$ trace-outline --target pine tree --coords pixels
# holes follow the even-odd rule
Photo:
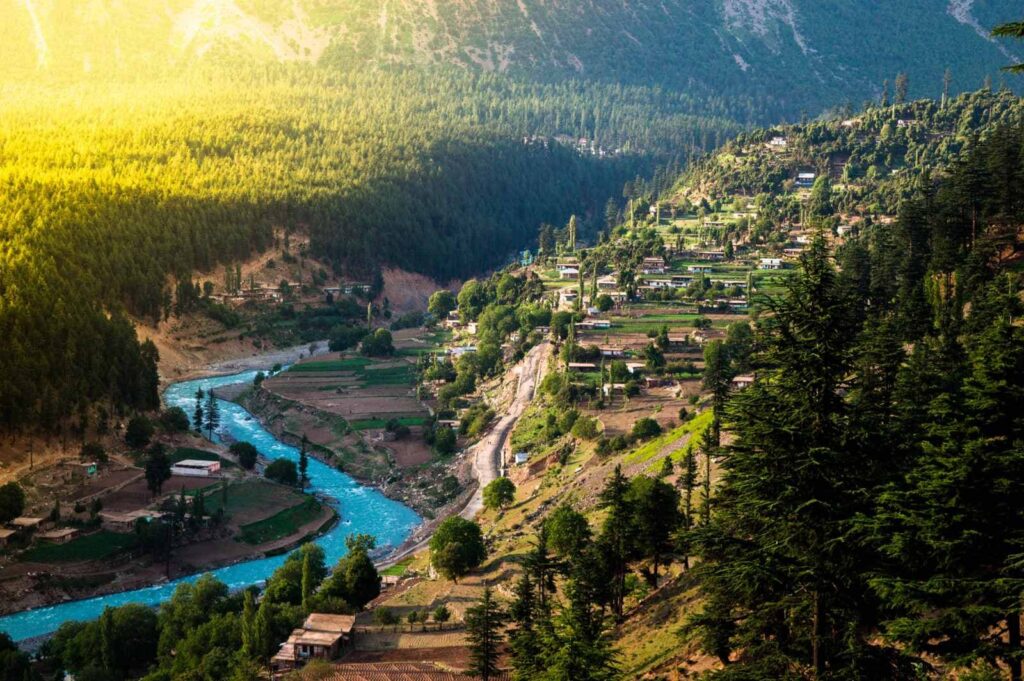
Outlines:
[[[257,660],[267,661],[273,653],[272,622],[271,599],[264,597],[261,601],[254,620],[252,637],[253,649],[253,655]]]
[[[205,410],[205,424],[208,435],[208,439],[212,440],[214,431],[220,426],[220,415],[218,402],[212,389],[207,392],[207,398]]]
[[[485,587],[482,597],[477,604],[467,609],[465,616],[466,634],[470,656],[470,664],[467,674],[487,681],[498,676],[498,665],[506,620],[505,612],[494,599],[490,587]]]
[[[300,486],[304,487],[309,483],[308,472],[309,460],[307,452],[309,441],[306,435],[303,434],[300,445],[299,470]]]
[[[113,613],[113,609],[109,606],[105,607],[99,620],[100,642],[100,661],[103,669],[109,674],[113,675],[115,671],[116,662],[115,658],[116,634],[114,630]]]
[[[514,592],[515,598],[509,610],[510,621],[516,626],[509,634],[509,644],[515,681],[530,681],[538,677],[545,667],[541,634],[539,630],[543,625],[539,620],[547,616],[536,600],[535,589],[528,572],[524,572],[517,581]]]
[[[243,594],[243,608],[241,622],[242,654],[247,658],[253,658],[257,656],[257,632],[255,627],[256,613],[257,609],[254,592],[250,589],[246,589]]]
[[[875,577],[873,584],[896,617],[886,624],[891,636],[914,652],[931,654],[954,664],[969,664],[975,660],[1001,659],[1015,681],[1021,679],[1021,594],[1024,589],[1024,567],[1020,562],[1019,547],[1024,540],[1024,512],[1019,504],[1024,485],[1024,331],[1010,323],[1010,316],[1022,306],[1014,295],[1000,295],[1000,315],[967,339],[968,354],[956,351],[955,340],[923,342],[906,369],[906,381],[915,390],[905,398],[908,411],[902,422],[916,436],[914,459],[907,466],[906,484],[893,484],[881,495],[872,530],[886,556],[901,568]],[[932,396],[923,406],[918,406],[921,395]],[[985,313],[981,306],[971,316]]]
[[[710,430],[710,446],[715,449],[720,445],[722,421],[731,386],[731,373],[728,357],[722,342],[715,340],[708,344],[704,351],[705,366],[703,380],[703,387],[711,393],[713,418]]]
[[[630,528],[630,513],[627,502],[628,482],[621,470],[621,465],[617,465],[612,474],[608,479],[600,495],[600,507],[607,512],[598,541],[610,570],[611,607],[617,617],[622,617],[626,588],[625,582],[632,551],[632,540]]]
[[[195,406],[193,418],[193,425],[196,431],[201,433],[203,429],[204,419],[204,410],[203,403],[204,393],[202,388],[198,388],[195,397]]]
[[[301,604],[304,611],[309,612],[311,599],[314,593],[316,586],[312,552],[307,552],[303,559],[301,583],[301,591],[302,597]]]
[[[865,491],[873,463],[864,452],[848,448],[847,409],[842,388],[852,369],[857,335],[855,308],[846,288],[839,284],[822,238],[818,237],[802,260],[802,271],[788,283],[784,298],[767,302],[772,314],[761,322],[763,378],[733,398],[729,414],[735,442],[719,452],[723,474],[710,524],[697,532],[699,564],[708,606],[693,622],[707,651],[725,657],[730,649],[745,648],[742,666],[766,674],[791,665],[807,665],[816,678],[842,670],[872,678],[862,667],[872,661],[871,644],[863,635],[871,629],[872,598],[864,579],[864,558],[847,539],[851,521],[868,507]]]

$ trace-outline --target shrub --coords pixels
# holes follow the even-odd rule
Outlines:
[[[296,464],[291,460],[283,458],[278,458],[267,466],[264,472],[265,477],[271,480],[284,484],[294,486],[298,484],[298,472]]]
[[[97,442],[88,442],[82,445],[80,452],[80,459],[87,461],[95,461],[98,463],[104,463],[109,459],[103,445]]]
[[[132,418],[129,422],[126,431],[125,440],[128,445],[132,447],[143,447],[149,444],[154,432],[154,428],[152,422],[145,416],[139,415]]]
[[[250,470],[254,467],[258,457],[258,453],[256,449],[251,443],[240,441],[231,444],[229,450],[237,459],[240,466],[246,470]]]
[[[646,417],[638,420],[634,423],[632,430],[632,435],[636,438],[640,440],[648,439],[656,436],[660,434],[662,430],[657,421],[651,418]]]
[[[498,477],[487,485],[483,491],[483,498],[484,506],[489,509],[501,509],[510,505],[515,500],[516,487],[507,477]]]
[[[598,422],[596,418],[582,416],[575,421],[571,431],[572,435],[580,439],[588,440],[592,440],[598,436]]]

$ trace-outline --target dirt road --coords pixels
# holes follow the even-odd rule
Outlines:
[[[473,519],[482,508],[482,490],[488,483],[496,478],[500,473],[502,453],[509,434],[535,394],[536,389],[543,377],[550,348],[549,343],[545,342],[530,350],[516,369],[518,380],[515,396],[506,414],[502,416],[487,435],[469,450],[468,455],[473,457],[474,474],[477,479],[478,487],[459,515],[464,518]],[[388,567],[428,546],[432,529],[425,536],[404,547],[377,564],[378,569]]]
[[[474,473],[478,483],[478,488],[460,515],[471,520],[483,508],[482,491],[485,486],[499,476],[501,467],[502,454],[507,438],[517,421],[533,398],[545,367],[549,345],[545,342],[531,349],[517,368],[518,384],[515,396],[506,414],[501,416],[490,432],[471,449],[470,453],[474,461]]]

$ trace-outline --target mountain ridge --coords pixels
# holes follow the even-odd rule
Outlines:
[[[159,11],[103,0],[7,0],[0,7],[0,36],[8,46],[5,72],[31,78],[43,73],[122,73],[177,70],[201,63],[315,62],[330,68],[443,65],[544,80],[578,78],[756,95],[777,99],[790,116],[807,107],[821,108],[878,94],[884,80],[905,69],[917,94],[937,94],[946,68],[952,69],[955,90],[973,89],[1015,56],[1011,49],[988,36],[988,28],[1015,17],[1011,0],[911,0],[883,8],[863,1],[824,7],[809,0],[721,0],[705,5],[688,0],[585,2],[469,0],[366,0],[344,3],[334,0],[163,0]],[[918,57],[908,62],[904,57],[908,49]]]

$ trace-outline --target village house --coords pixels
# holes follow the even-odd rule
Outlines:
[[[568,267],[562,268],[560,267],[558,271],[561,279],[565,280],[569,280],[578,279],[580,270],[576,267]]]
[[[786,137],[782,136],[774,136],[768,143],[769,148],[780,150],[785,149],[788,145],[788,141]]]
[[[460,346],[449,348],[446,353],[456,358],[457,358],[467,354],[475,353],[477,350],[476,346],[470,345],[466,345],[464,346]]]
[[[617,279],[615,275],[609,274],[598,278],[597,285],[599,290],[614,290],[617,286]]]
[[[9,525],[16,531],[28,533],[46,529],[50,524],[47,518],[35,517],[19,516],[10,521]]]
[[[101,523],[101,527],[106,530],[118,533],[130,533],[135,531],[135,526],[138,521],[151,522],[155,519],[163,518],[163,514],[158,512],[146,510],[136,510],[127,512],[100,511],[99,516]]]
[[[219,472],[221,468],[220,460],[213,460],[185,459],[171,465],[171,475],[194,477],[209,477]]]
[[[0,528],[0,547],[6,546],[13,536],[17,534],[16,530],[4,528]]]
[[[837,226],[837,233],[839,237],[845,237],[853,231],[854,226],[847,224]]]
[[[709,265],[692,265],[687,268],[688,272],[696,274],[709,274],[713,272],[713,267]]]
[[[625,302],[629,299],[625,292],[614,290],[616,291],[608,291],[604,294],[609,296],[614,302],[619,303]]]
[[[812,172],[799,172],[796,179],[796,186],[802,188],[810,188],[813,186],[816,179],[816,173]]]
[[[620,348],[601,347],[600,350],[602,357],[611,358],[621,358],[625,357],[625,350]]]
[[[274,675],[297,669],[311,660],[332,660],[338,657],[343,647],[351,643],[355,617],[351,615],[338,615],[313,613],[308,616],[300,628],[295,629],[271,660],[272,671]]]
[[[603,389],[603,395],[606,397],[610,397],[617,393],[625,393],[625,383],[610,383],[608,384],[604,384]]]
[[[568,367],[569,371],[576,372],[588,372],[595,371],[598,369],[597,364],[585,362],[569,362]]]
[[[632,375],[636,375],[645,370],[646,364],[642,362],[627,362],[626,365],[627,371]]]
[[[804,253],[805,248],[801,246],[799,247],[788,247],[783,249],[784,255],[791,258],[797,258]]]
[[[578,291],[572,290],[563,290],[559,292],[559,307],[564,308],[571,308],[575,306],[575,304],[579,297]]]
[[[690,334],[690,338],[693,343],[697,345],[702,346],[710,341],[723,339],[725,335],[724,332],[718,329],[698,329]]]
[[[522,465],[527,463],[529,459],[529,453],[524,451],[520,451],[515,453],[514,457],[514,461],[516,465]]]
[[[64,544],[69,542],[76,538],[80,535],[80,531],[76,528],[60,528],[38,533],[36,535],[36,539],[56,544]]]
[[[759,266],[759,270],[780,270],[784,268],[783,260],[779,258],[761,258]]]
[[[560,277],[564,279],[578,276],[579,272],[579,263],[577,259],[573,258],[567,258],[556,263],[556,269]],[[573,277],[566,276],[566,272],[571,272]]]
[[[754,382],[754,377],[751,375],[741,375],[733,378],[732,381],[732,386],[736,389],[741,390],[752,386]]]
[[[644,257],[641,267],[641,272],[648,275],[655,274],[665,274],[666,270],[666,265],[665,260],[661,257]]]
[[[712,261],[719,261],[724,260],[724,251],[720,250],[701,250],[696,253],[696,257],[701,260]]]
[[[684,288],[688,286],[693,280],[693,278],[687,276],[677,275],[671,277],[670,283],[672,288]]]
[[[668,337],[668,350],[680,350],[685,348],[688,344],[688,336],[670,335]]]

